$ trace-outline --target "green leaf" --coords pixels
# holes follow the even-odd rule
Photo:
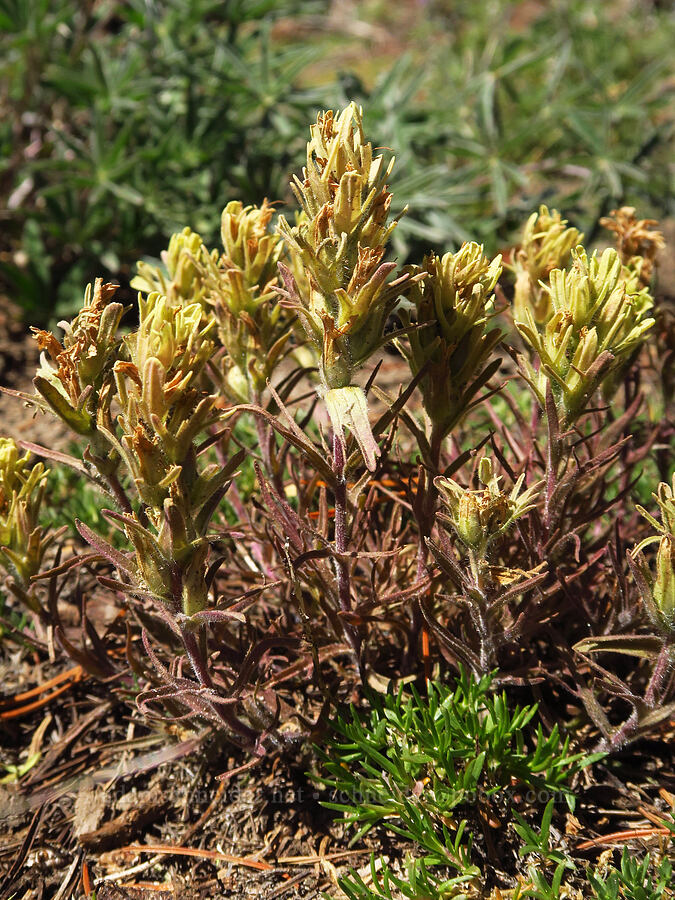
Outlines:
[[[585,638],[575,644],[572,649],[580,653],[612,652],[642,658],[653,659],[658,655],[663,645],[663,639],[655,635],[605,635],[596,637]]]

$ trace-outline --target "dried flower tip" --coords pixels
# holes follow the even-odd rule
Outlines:
[[[516,521],[534,507],[541,483],[536,483],[521,493],[525,475],[520,476],[508,496],[500,488],[500,478],[494,472],[490,458],[481,458],[478,468],[479,478],[486,488],[481,490],[471,490],[463,488],[453,480],[439,475],[434,482],[438,489],[447,514],[440,519],[449,523],[462,542],[480,558],[484,557],[490,545]]]
[[[634,207],[622,207],[611,212],[609,217],[600,218],[600,224],[615,233],[617,249],[624,265],[637,270],[642,286],[648,286],[651,282],[654,263],[658,251],[665,247],[664,235],[656,229],[658,222],[652,219],[636,219]]]

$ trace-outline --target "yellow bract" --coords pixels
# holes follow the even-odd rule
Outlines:
[[[536,505],[536,499],[541,483],[534,484],[521,493],[525,476],[521,474],[508,495],[501,490],[499,477],[494,474],[491,461],[487,456],[479,461],[478,474],[485,489],[473,490],[463,488],[453,480],[445,477],[437,477],[434,482],[439,492],[446,513],[439,518],[450,525],[465,546],[475,555],[477,560],[484,560],[490,545],[516,521]]]
[[[30,452],[21,456],[15,442],[10,438],[0,438],[0,568],[7,577],[10,590],[31,609],[39,609],[32,597],[30,578],[39,572],[44,555],[52,539],[45,535],[39,525],[39,514],[44,492],[47,474],[43,463],[32,464]]]
[[[558,211],[554,209],[549,212],[547,206],[541,205],[538,213],[533,213],[527,221],[520,246],[516,253],[512,268],[516,277],[514,299],[514,316],[519,320],[525,313],[525,309],[530,309],[537,324],[546,321],[550,314],[549,296],[540,282],[545,281],[553,269],[564,268],[568,265],[572,249],[582,242],[584,236],[575,228],[569,227]]]
[[[608,248],[600,256],[596,252],[589,258],[582,246],[572,252],[573,266],[568,270],[554,269],[543,288],[550,300],[550,316],[543,326],[537,324],[533,311],[527,306],[519,312],[515,311],[517,330],[538,356],[540,364],[537,372],[528,362],[524,362],[523,371],[543,407],[549,381],[558,405],[559,414],[564,424],[572,424],[585,409],[592,395],[601,384],[609,385],[608,379],[621,368],[643,341],[645,333],[653,326],[654,320],[649,314],[654,302],[646,290],[638,286],[633,273],[622,265],[617,251]]]
[[[410,270],[420,277],[412,283],[410,294],[411,303],[400,312],[403,322],[410,327],[407,346],[401,343],[401,350],[408,359],[413,375],[425,367],[425,374],[420,383],[425,408],[436,433],[443,437],[454,427],[465,412],[475,393],[472,388],[482,374],[501,333],[498,329],[488,330],[488,323],[494,312],[494,290],[502,270],[500,255],[492,260],[484,255],[482,246],[475,243],[464,243],[457,253],[448,253],[441,257],[432,254],[425,259],[421,269]]]
[[[653,496],[661,512],[660,522],[641,506],[637,506],[638,511],[655,529],[657,534],[645,539],[633,550],[631,555],[635,561],[631,566],[639,579],[639,584],[647,611],[654,625],[667,634],[675,633],[675,475],[671,486],[662,481]],[[655,574],[652,573],[642,551],[646,546],[658,542],[656,558]]]

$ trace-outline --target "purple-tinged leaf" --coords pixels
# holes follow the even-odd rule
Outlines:
[[[38,456],[67,466],[82,474],[95,483],[97,482],[91,476],[90,472],[81,460],[68,454],[55,450],[50,449],[29,441],[18,441],[18,446],[33,453]]]
[[[246,623],[246,618],[242,613],[227,609],[222,610],[206,610],[200,611],[189,616],[185,616],[182,614],[177,614],[177,621],[182,625],[188,625],[192,623],[210,623],[230,622],[234,619],[242,623]]]
[[[152,648],[146,628],[143,628],[141,634],[143,645],[146,652],[153,666],[164,681],[171,683],[172,677],[168,669],[162,664]]]
[[[427,603],[423,601],[420,604],[424,618],[432,631],[442,643],[446,645],[458,660],[462,662],[475,673],[481,672],[481,668],[480,661],[477,655],[471,651],[467,645],[453,635],[443,626],[439,623],[429,608]]]
[[[94,532],[86,525],[78,519],[75,520],[76,528],[85,541],[100,555],[106,559],[116,567],[130,575],[135,575],[137,570],[133,561],[115,548],[109,543]]]
[[[237,696],[242,692],[246,684],[249,680],[251,674],[260,661],[264,654],[274,647],[285,647],[291,649],[298,649],[301,645],[301,639],[287,636],[276,636],[262,639],[248,651],[244,660],[241,665],[239,674],[235,683],[232,687],[232,695]]]
[[[53,631],[58,642],[66,652],[70,658],[81,665],[83,669],[96,678],[104,680],[111,676],[110,666],[106,659],[106,665],[102,665],[99,659],[94,656],[85,649],[78,648],[68,640],[61,625],[57,625]]]
[[[64,562],[50,569],[42,571],[35,575],[31,576],[31,583],[41,580],[54,577],[64,573],[75,567],[82,566],[92,561],[100,558],[100,553],[91,553],[87,554],[75,555]]]
[[[451,581],[456,587],[462,589],[468,587],[469,581],[465,573],[450,555],[430,538],[425,538],[426,545],[431,552],[436,562],[443,572]]]
[[[582,654],[604,652],[609,652],[649,659],[654,659],[663,647],[663,639],[655,635],[643,635],[630,634],[626,635],[605,635],[586,638],[574,644],[573,649]]]

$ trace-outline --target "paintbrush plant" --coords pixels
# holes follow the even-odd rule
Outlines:
[[[664,469],[672,425],[642,421],[638,374],[627,375],[649,335],[659,353],[648,283],[659,241],[650,224],[623,210],[615,218],[620,249],[590,254],[579,243],[581,234],[546,206],[528,220],[522,246],[513,256],[515,322],[526,349],[518,370],[502,365],[498,345],[515,354],[496,321],[510,289],[500,283],[503,262],[474,241],[400,268],[386,256],[396,221],[387,184],[392,168],[364,136],[361,110],[352,104],[340,112],[321,112],[311,130],[304,171],[292,184],[302,210],[274,222],[273,205],[247,206],[233,199],[222,212],[221,249],[211,249],[189,228],[172,236],[161,266],[138,264],[138,306],[125,322],[115,286],[97,282],[62,337],[38,330],[41,361],[28,402],[59,417],[82,442],[81,458],[27,444],[29,451],[70,465],[108,494],[105,523],[76,523],[90,550],[44,567],[48,539],[37,520],[46,473],[7,442],[0,443],[0,564],[9,576],[8,605],[17,597],[47,624],[59,645],[88,672],[115,682],[144,712],[205,722],[254,754],[319,739],[332,703],[364,696],[365,687],[386,691],[405,680],[438,685],[459,663],[476,675],[489,673],[508,690],[540,684],[546,709],[565,688],[580,699],[611,749],[670,714],[674,618],[673,491],[662,484],[656,493],[661,522],[642,512],[657,533],[646,539],[646,524],[629,501],[631,490],[645,490],[653,460]],[[623,642],[635,656],[652,661],[613,681],[589,656]],[[124,613],[100,635],[86,609],[100,584]],[[377,358],[390,341],[408,363],[394,370],[392,397],[382,376],[393,357]],[[76,598],[82,641],[62,621],[63,598]],[[620,725],[610,690],[633,705],[634,715]],[[625,572],[623,529],[637,546]],[[592,408],[600,388],[613,409]],[[528,415],[523,378],[537,399]],[[439,829],[439,853],[455,852]],[[399,810],[418,809],[403,791]],[[574,645],[587,654],[572,666]],[[424,777],[409,786],[425,794]]]
[[[439,516],[439,521],[451,527],[468,552],[471,559],[471,567],[477,577],[481,575],[487,561],[490,548],[515,522],[535,506],[540,483],[535,484],[523,491],[524,474],[519,477],[508,495],[500,487],[501,478],[493,470],[492,460],[488,457],[482,457],[478,465],[478,478],[483,487],[477,490],[464,489],[453,479],[442,477],[437,478],[435,483],[440,493],[444,511]]]
[[[373,156],[372,144],[364,139],[361,110],[352,104],[335,117],[331,111],[320,114],[311,129],[311,138],[307,146],[307,162],[301,179],[295,176],[291,185],[304,214],[293,227],[281,216],[278,227],[291,252],[297,256],[308,278],[304,288],[297,283],[288,267],[282,267],[287,305],[296,312],[309,342],[313,344],[320,359],[321,392],[335,431],[341,437],[344,429],[352,430],[369,469],[373,470],[379,450],[370,430],[365,393],[354,381],[356,373],[389,338],[385,336],[385,324],[410,276],[405,272],[392,280],[397,264],[384,261],[387,242],[398,221],[389,215],[392,196],[385,185],[393,167],[393,158],[386,167],[382,156]]]
[[[636,219],[634,207],[622,207],[611,212],[610,216],[601,218],[599,223],[616,235],[616,247],[624,266],[637,272],[642,286],[649,287],[652,280],[657,253],[665,247],[664,235],[656,229],[657,221],[652,219]]]
[[[617,251],[608,248],[599,256],[596,251],[589,257],[582,246],[572,252],[573,265],[569,270],[553,269],[544,288],[550,300],[551,314],[543,326],[537,325],[533,310],[525,306],[520,318],[516,312],[516,326],[522,338],[534,351],[536,367],[520,356],[521,372],[533,391],[542,409],[546,407],[547,384],[550,385],[562,427],[571,426],[588,407],[595,392],[605,380],[625,363],[642,343],[655,321],[651,314],[653,300],[646,290],[638,285],[631,271],[623,266]]]
[[[43,464],[39,462],[32,462],[30,453],[20,454],[15,442],[8,438],[0,438],[0,570],[5,576],[5,587],[25,606],[39,617],[44,618],[43,609],[35,594],[35,585],[31,583],[31,578],[40,572],[47,551],[59,535],[40,526],[40,510],[44,496],[47,473]]]
[[[117,333],[124,306],[111,300],[117,289],[116,285],[105,284],[98,278],[93,289],[88,285],[85,295],[83,307],[71,323],[63,322],[59,325],[64,331],[63,344],[50,332],[33,328],[41,354],[41,364],[33,381],[39,396],[38,405],[55,413],[77,434],[88,439],[95,455],[101,462],[109,450],[98,431],[99,424],[109,428],[112,420],[110,410],[112,380],[112,366],[115,362],[119,341]]]
[[[114,566],[118,579],[105,582],[140,606],[146,623],[149,608],[180,638],[198,681],[173,681],[161,696],[168,702],[178,692],[186,705],[250,741],[252,732],[232,714],[232,707],[223,709],[208,672],[205,618],[229,618],[230,612],[210,609],[211,523],[243,452],[206,466],[199,450],[201,436],[222,417],[216,395],[209,392],[204,371],[214,352],[215,319],[197,302],[183,303],[175,290],[170,299],[155,291],[138,298],[138,327],[122,338],[116,332],[123,309],[112,301],[116,286],[97,284],[93,296],[88,290],[84,308],[71,325],[65,324],[64,346],[49,332],[37,332],[38,343],[48,351],[52,362],[44,358],[34,384],[39,394],[22,398],[54,412],[90,443],[83,453],[85,471],[112,494],[121,511],[104,510],[105,517],[120,530],[134,550],[131,555],[119,551],[83,523],[77,522],[79,532],[101,558]],[[40,447],[41,453],[82,469],[82,462]]]
[[[457,253],[426,257],[422,267],[409,270],[415,277],[412,281],[408,302],[398,312],[408,331],[408,342],[399,342],[398,346],[407,359],[414,377],[423,371],[419,384],[425,408],[431,422],[430,452],[431,462],[437,470],[442,441],[470,409],[477,394],[499,367],[500,359],[490,359],[502,335],[498,328],[489,329],[489,321],[494,315],[494,290],[502,271],[500,255],[491,261],[484,255],[482,246],[465,242]]]
[[[208,263],[211,255],[205,246],[201,236],[186,226],[181,232],[175,233],[170,238],[168,247],[161,255],[162,266],[158,266],[144,260],[137,262],[137,274],[131,282],[132,287],[144,293],[159,292],[175,305],[181,302],[203,302],[204,290],[199,268]]]

